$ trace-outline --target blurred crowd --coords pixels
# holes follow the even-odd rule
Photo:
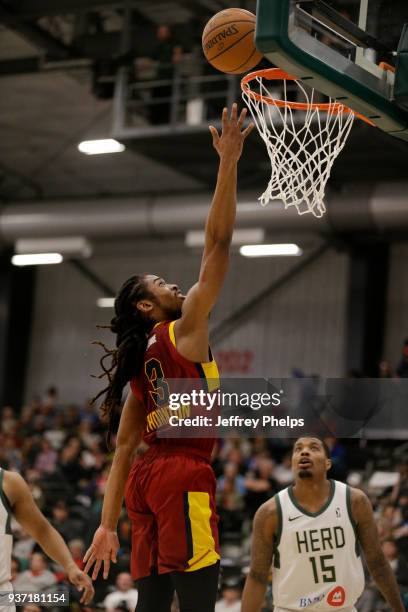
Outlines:
[[[102,502],[112,456],[105,443],[105,429],[96,410],[89,403],[79,406],[62,404],[56,388],[49,388],[42,398],[35,399],[18,413],[10,407],[4,407],[1,412],[0,439],[0,466],[21,473],[27,482],[37,504],[66,541],[78,566],[83,567],[82,558],[99,523]],[[217,495],[222,553],[222,567],[219,599],[215,612],[239,612],[242,589],[249,563],[252,519],[258,507],[277,492],[292,482],[290,440],[258,438],[228,438],[218,443],[213,463],[217,481]],[[333,459],[332,477],[366,489],[373,503],[383,550],[391,564],[403,594],[408,592],[408,450],[399,443],[327,439]],[[15,541],[13,555],[13,583],[20,590],[50,591],[66,584],[63,570],[46,559],[30,536],[15,521],[12,525]],[[120,547],[117,564],[113,566],[109,580],[98,579],[93,609],[111,611],[134,610],[138,595],[129,573],[131,525],[124,510],[118,528]],[[374,612],[387,609],[375,586],[367,575],[367,588],[359,604],[359,612]],[[79,610],[79,594],[71,589],[70,598]],[[25,607],[25,612],[41,612],[39,608],[33,604]],[[263,611],[272,610],[270,591]],[[380,482],[372,480],[378,470],[383,476]],[[178,609],[174,601],[174,612]]]

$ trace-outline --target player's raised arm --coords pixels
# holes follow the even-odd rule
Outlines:
[[[247,577],[243,594],[241,612],[260,612],[262,604],[264,600],[272,563],[273,553],[273,543],[274,535],[277,529],[277,512],[275,499],[271,499],[260,507],[256,513],[254,519],[251,552],[251,561],[249,573]]]
[[[399,589],[393,572],[381,548],[372,508],[370,501],[362,491],[356,489],[352,489],[351,499],[353,517],[357,525],[358,537],[362,547],[368,568],[378,588],[391,607],[393,612],[404,612],[405,608],[402,602]]]
[[[85,572],[89,572],[93,565],[92,580],[96,579],[103,564],[103,577],[107,579],[111,562],[116,562],[116,557],[119,546],[119,542],[117,534],[117,526],[123,503],[125,485],[131,467],[135,450],[141,442],[145,419],[144,407],[131,391],[127,398],[121,415],[114,456],[105,491],[102,512],[101,523],[94,536],[92,543],[84,557],[85,567]]]
[[[28,486],[19,474],[7,472],[4,483],[5,491],[12,507],[13,514],[18,522],[25,530],[41,547],[48,556],[64,568],[69,581],[82,593],[81,603],[88,604],[93,597],[94,593],[91,581],[85,573],[81,571],[75,563],[69,550],[61,536],[43,515],[34,501]]]
[[[220,292],[228,266],[230,245],[234,227],[236,212],[237,163],[241,155],[245,139],[254,127],[252,123],[243,130],[243,125],[247,112],[244,108],[238,117],[238,106],[234,103],[230,115],[225,107],[222,114],[222,130],[220,135],[214,126],[210,126],[214,146],[220,158],[216,187],[206,223],[205,232],[205,244],[198,283],[189,291],[183,304],[182,317],[177,323],[177,335],[179,339],[206,322],[209,314]]]

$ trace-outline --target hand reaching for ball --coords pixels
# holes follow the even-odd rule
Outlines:
[[[222,115],[222,125],[221,136],[215,127],[211,125],[209,127],[213,140],[213,145],[221,158],[226,158],[231,161],[238,161],[242,153],[243,145],[246,138],[254,128],[252,121],[245,129],[242,129],[247,112],[246,107],[242,110],[238,119],[238,106],[234,103],[229,117],[228,115],[228,109],[224,107]]]

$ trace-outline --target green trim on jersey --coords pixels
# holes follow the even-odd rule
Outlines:
[[[358,532],[357,528],[357,524],[352,514],[351,495],[351,488],[346,484],[346,502],[347,510],[350,522],[353,528],[355,536],[355,551],[357,556],[360,557],[360,550]]]
[[[0,498],[8,514],[6,523],[5,532],[6,535],[12,535],[11,527],[11,523],[12,509],[8,499],[3,489],[4,470],[0,467]]]
[[[335,492],[335,481],[330,480],[330,491],[329,496],[326,502],[319,511],[313,513],[308,511],[299,504],[295,498],[293,491],[293,484],[288,489],[289,497],[294,506],[301,512],[307,516],[314,518],[320,515],[327,510],[333,499]]]
[[[280,568],[280,554],[278,549],[281,538],[282,531],[283,525],[283,517],[282,508],[279,497],[279,494],[276,494],[274,497],[276,504],[277,513],[278,519],[278,525],[276,533],[274,537],[273,550],[273,564],[275,568]]]

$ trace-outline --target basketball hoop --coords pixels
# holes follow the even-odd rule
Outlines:
[[[272,168],[272,174],[267,188],[260,198],[261,203],[264,207],[270,200],[279,199],[283,201],[285,209],[295,205],[299,214],[311,213],[319,218],[326,212],[324,201],[325,189],[334,161],[342,150],[350,133],[355,116],[373,126],[370,120],[337,101],[330,99],[328,103],[314,103],[315,89],[307,91],[302,82],[278,68],[250,72],[241,80],[242,96],[248,107],[258,130],[266,145]],[[287,100],[287,81],[295,83],[305,102]],[[265,83],[267,81],[283,81],[283,99],[276,99],[275,95]],[[250,88],[253,81],[258,83],[259,92]]]

